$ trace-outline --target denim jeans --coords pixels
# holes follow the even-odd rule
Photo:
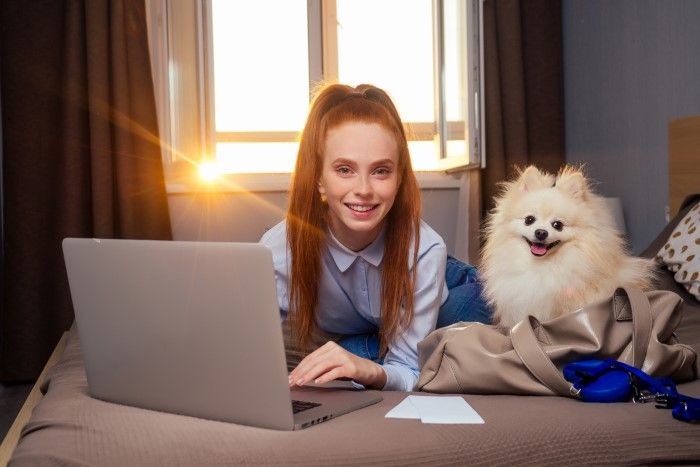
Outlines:
[[[436,327],[439,328],[463,321],[479,322],[487,324],[491,323],[492,313],[482,296],[482,287],[475,267],[448,256],[446,266],[445,279],[449,294],[444,304],[440,307]],[[384,361],[379,355],[379,341],[377,332],[344,337],[337,343],[345,349],[352,353],[379,363]]]

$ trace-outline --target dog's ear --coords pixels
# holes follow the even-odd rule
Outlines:
[[[585,200],[588,193],[588,185],[584,176],[580,171],[570,170],[564,170],[557,178],[555,185],[557,189],[575,199]]]
[[[546,175],[541,172],[534,166],[529,166],[519,176],[517,183],[521,191],[526,192],[548,187],[551,183],[548,184]]]

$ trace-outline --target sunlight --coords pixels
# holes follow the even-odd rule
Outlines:
[[[337,29],[339,81],[350,84],[370,83],[385,89],[392,97],[404,121],[429,122],[434,121],[433,78],[432,3],[424,0],[337,0],[338,31]]]
[[[224,173],[288,173],[293,172],[299,144],[295,142],[282,142],[278,143],[216,143],[217,164]]]
[[[198,165],[198,170],[200,178],[204,181],[208,183],[215,181],[223,172],[219,166],[216,162],[205,162]]]
[[[309,75],[307,29],[307,6],[305,0],[287,0],[241,1],[213,0],[212,5],[214,53],[215,125],[217,132],[299,131],[303,126],[309,102]]]
[[[291,173],[294,168],[299,143],[280,137],[279,141],[260,137],[275,132],[301,132],[308,111],[309,99],[309,47],[307,2],[300,0],[262,0],[251,2],[212,0],[214,75],[214,118],[216,171],[212,166],[200,171],[201,180],[210,181],[222,174],[271,173]],[[427,125],[435,123],[433,55],[433,6],[430,0],[336,0],[337,43],[325,44],[337,48],[338,80],[347,84],[372,83],[386,90],[394,101],[403,120]],[[461,83],[466,80],[466,36],[460,19],[466,14],[462,0],[445,0],[447,103],[446,112],[450,119],[464,125],[467,96]],[[421,139],[409,142],[414,169],[420,171],[438,170],[441,162],[438,141]],[[447,150],[449,156],[469,153],[461,133],[448,135]]]

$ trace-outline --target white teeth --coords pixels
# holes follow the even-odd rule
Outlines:
[[[370,210],[374,208],[374,206],[354,205],[348,205],[352,210],[360,212],[365,212]]]

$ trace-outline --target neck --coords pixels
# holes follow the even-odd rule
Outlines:
[[[329,224],[329,228],[334,237],[339,243],[353,252],[357,252],[364,249],[377,239],[382,229],[383,223],[379,224],[375,229],[367,232],[356,232],[345,229],[341,226],[335,226],[332,220]]]

